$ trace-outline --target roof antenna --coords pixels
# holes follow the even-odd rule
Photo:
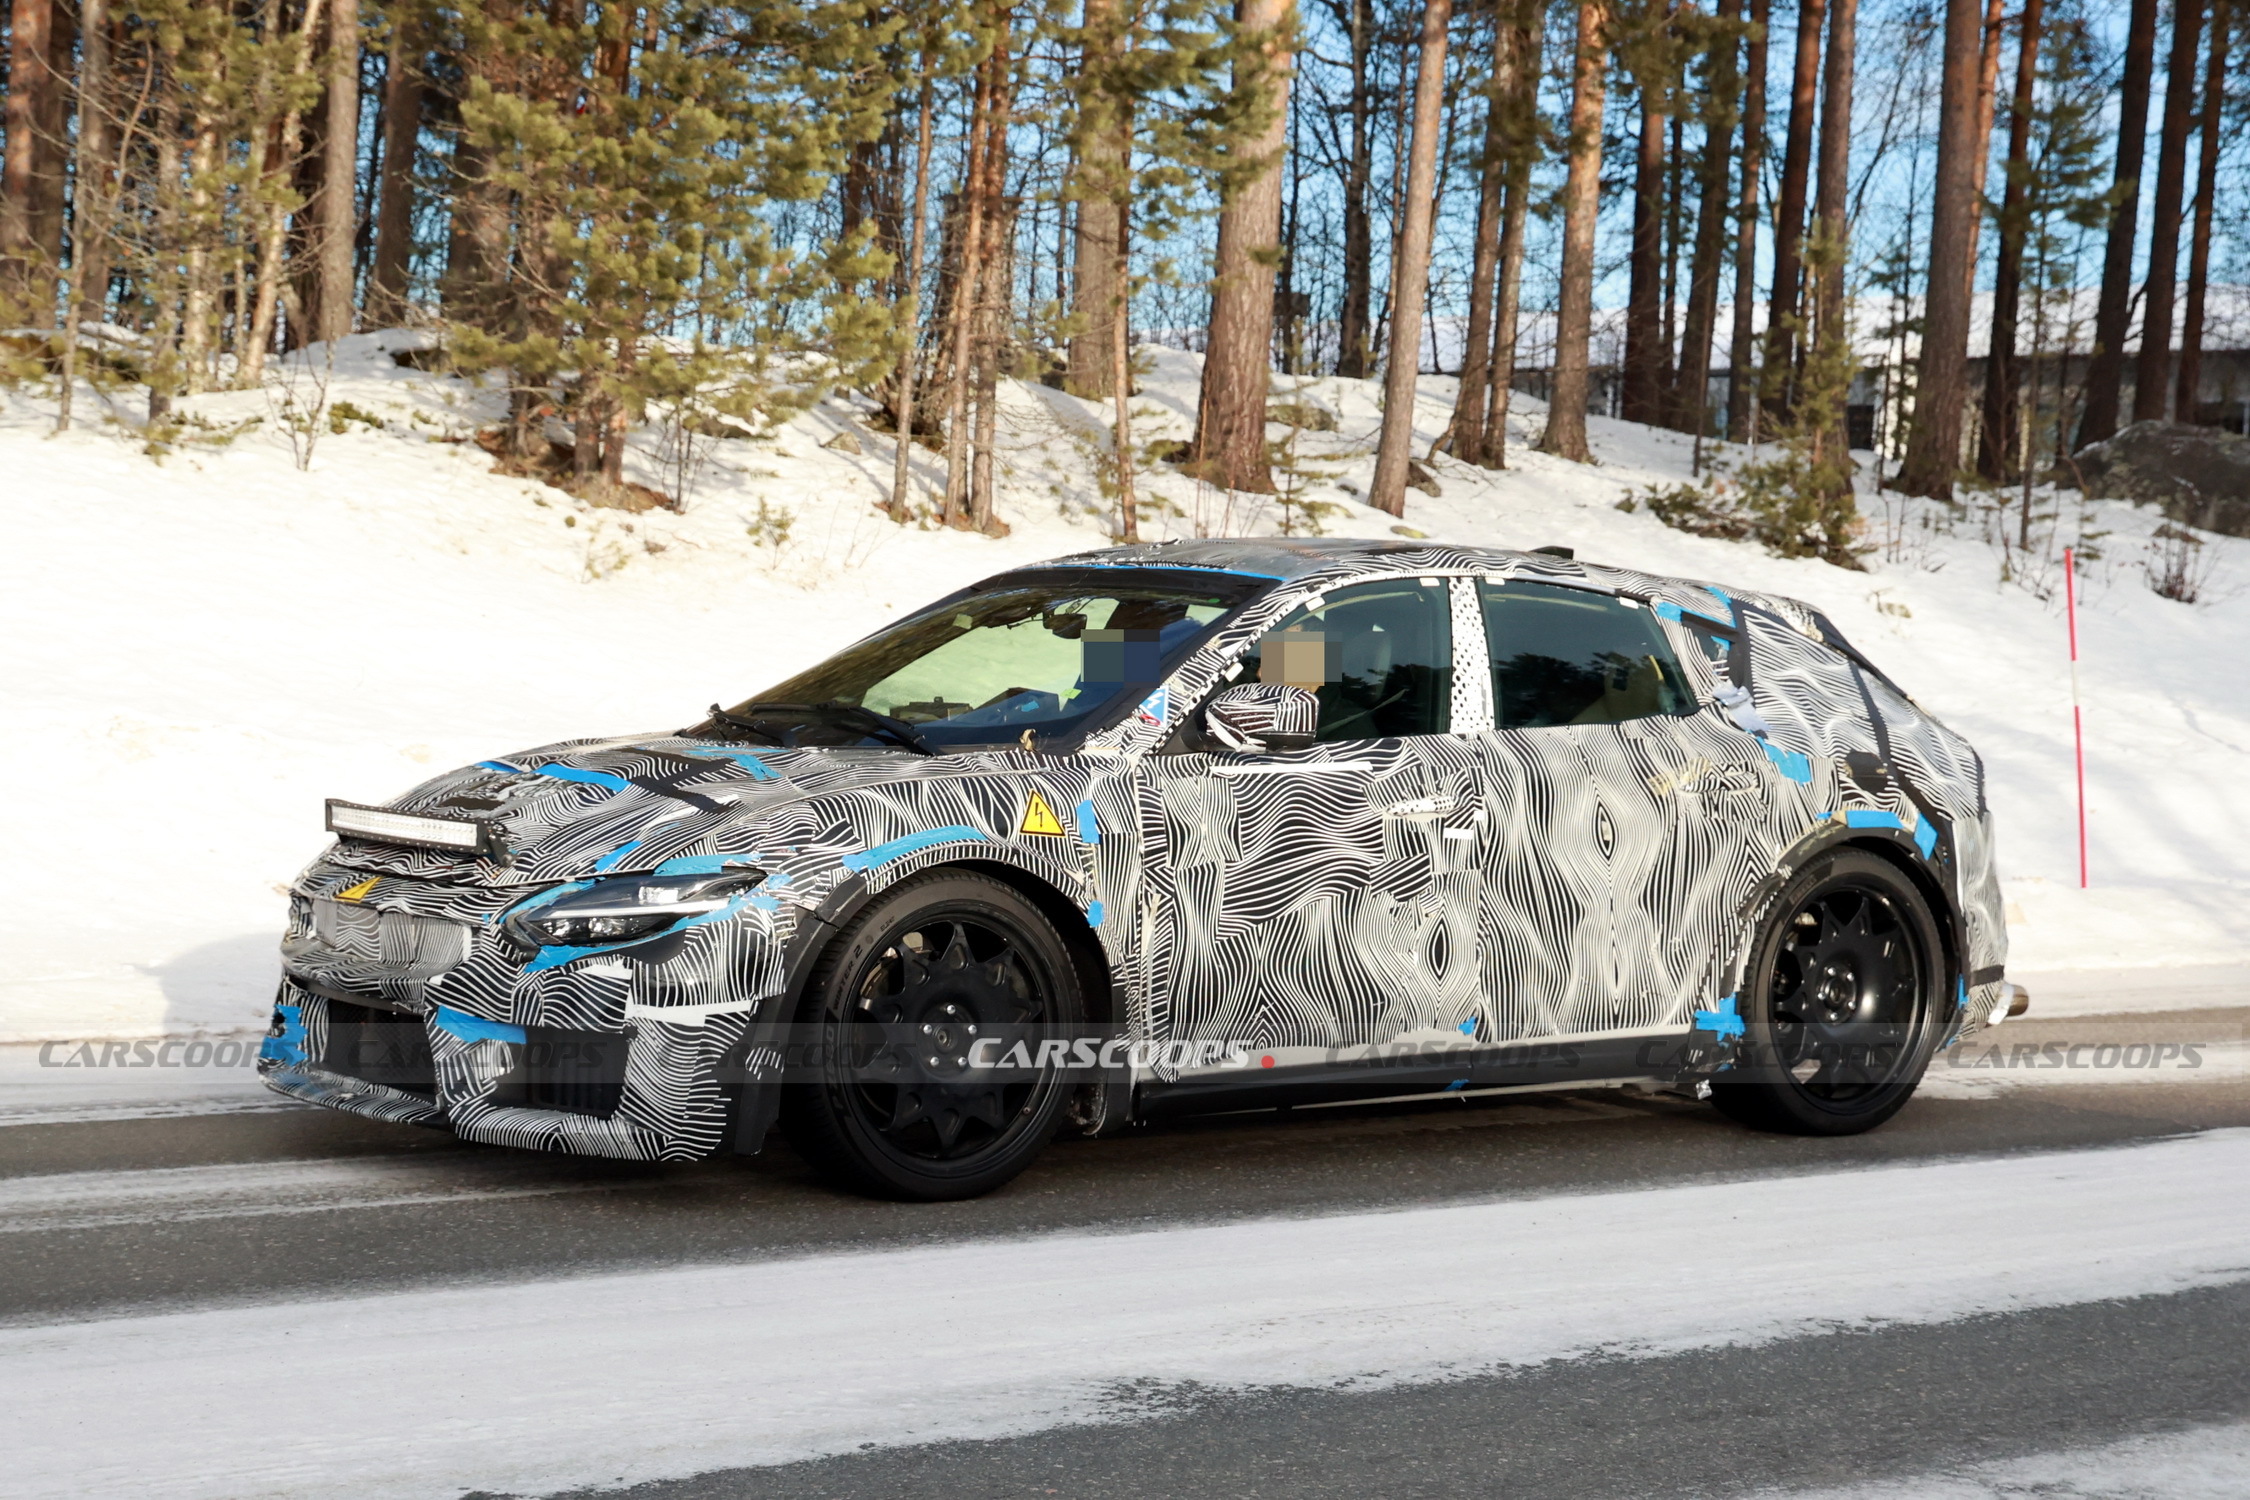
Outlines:
[[[1558,545],[1546,545],[1530,549],[1531,554],[1550,556],[1566,560],[1574,560],[1575,554],[1573,547]]]

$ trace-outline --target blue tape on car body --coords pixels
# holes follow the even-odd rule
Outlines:
[[[306,1039],[301,1005],[294,1003],[279,1003],[275,1008],[282,1021],[283,1029],[279,1036],[268,1035],[262,1042],[259,1054],[260,1061],[271,1061],[286,1066],[297,1066],[306,1063],[305,1044]]]
[[[1801,785],[1810,785],[1812,778],[1812,769],[1809,757],[1802,753],[1781,747],[1769,739],[1760,738],[1760,743],[1769,759],[1786,778]]]
[[[599,874],[608,873],[642,845],[642,840],[633,840],[613,850],[597,859],[592,867],[593,872]]]
[[[1713,1009],[1695,1011],[1692,1016],[1694,1030],[1711,1032],[1724,1037],[1740,1037],[1746,1033],[1746,1023],[1738,1013],[1738,997],[1731,994],[1716,1001]]]
[[[901,837],[844,857],[842,863],[846,868],[862,872],[941,844],[960,841],[989,842],[988,836],[980,830],[962,825],[951,825]]]
[[[733,762],[754,780],[779,780],[779,774],[763,762],[762,755],[773,752],[705,746],[698,748],[697,755],[702,756],[718,756]]]
[[[625,778],[613,773],[575,768],[557,763],[549,763],[536,768],[536,774],[552,779],[573,783],[601,786],[614,791],[626,790],[633,784]]]
[[[435,1025],[449,1034],[465,1041],[493,1040],[521,1044],[527,1040],[524,1027],[490,1021],[440,1004],[434,1014]]]

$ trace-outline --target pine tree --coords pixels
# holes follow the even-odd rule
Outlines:
[[[1799,336],[1806,322],[1800,303],[1804,236],[1823,28],[1827,10],[1826,0],[1798,0],[1791,97],[1774,228],[1774,258],[1762,375],[1761,404],[1780,418],[1788,413]]]
[[[2178,370],[2175,420],[2190,423],[2200,422],[2202,345],[2219,161],[2222,144],[2221,128],[2226,95],[2230,0],[2213,0],[2211,30],[2201,108],[2198,178]]]
[[[1738,61],[1742,35],[1741,0],[1719,0],[1715,18],[1695,30],[1694,38],[1702,59],[1697,111],[1704,135],[1698,166],[1698,203],[1686,312],[1677,371],[1667,417],[1670,426],[1703,437],[1708,424],[1708,388],[1728,216],[1729,165],[1740,108],[1741,76]]]
[[[1226,489],[1273,493],[1264,437],[1270,385],[1274,274],[1278,263],[1281,210],[1281,157],[1286,145],[1287,101],[1294,61],[1297,24],[1295,0],[1244,0],[1234,41],[1232,111],[1235,123],[1213,264],[1211,311],[1194,438],[1187,461],[1203,476]]]
[[[889,84],[869,64],[900,23],[863,3],[768,7],[751,17],[696,0],[644,6],[639,34],[626,31],[622,12],[559,20],[535,13],[481,19],[469,38],[481,63],[461,103],[463,138],[482,155],[489,202],[514,202],[501,260],[514,266],[504,319],[454,324],[451,348],[463,370],[505,369],[530,412],[564,379],[575,428],[574,481],[598,494],[623,485],[626,432],[653,402],[685,403],[757,424],[797,411],[831,383],[863,381],[887,356],[886,312],[846,289],[888,269],[857,237],[793,254],[773,237],[768,206],[817,198],[840,171],[850,146],[881,131]]]
[[[1391,279],[1395,308],[1386,370],[1384,411],[1369,504],[1393,515],[1402,515],[1411,453],[1424,295],[1429,269],[1439,127],[1451,11],[1451,0],[1427,0],[1423,13],[1404,208]]]
[[[1738,195],[1727,421],[1727,436],[1739,443],[1755,441],[1757,382],[1752,371],[1756,362],[1754,312],[1758,208],[1766,129],[1767,30],[1771,0],[1751,0],[1747,39],[1740,184]]]
[[[1592,461],[1586,437],[1595,227],[1599,204],[1602,140],[1610,18],[1606,0],[1581,0],[1578,4],[1567,172],[1563,193],[1564,228],[1555,354],[1548,421],[1539,444],[1541,450],[1580,462]]]
[[[2016,407],[2018,398],[2017,342],[2026,230],[2025,197],[2029,187],[2029,154],[2044,11],[2043,0],[2023,0],[2019,21],[2015,72],[2011,97],[2008,142],[2001,203],[1996,219],[1998,242],[1977,470],[1986,479],[2000,481],[2015,475],[2019,442]]]
[[[2137,245],[2138,214],[2158,8],[2157,0],[2132,0],[2120,89],[2119,121],[2115,137],[2112,199],[2092,351],[2086,374],[2084,407],[2077,439],[2078,447],[2107,439],[2116,432],[2120,409],[2125,340],[2131,315],[2130,292]]]
[[[2152,207],[2150,252],[2142,299],[2142,336],[2138,355],[2133,413],[2136,421],[2165,420],[2172,394],[2171,341],[2185,172],[2193,110],[2204,0],[2173,0],[2174,22],[2167,65],[2168,76],[2160,132],[2156,189]]]
[[[1971,269],[1975,258],[1975,160],[1984,145],[1977,133],[1980,6],[1977,0],[1949,0],[1946,13],[1937,170],[1932,221],[1929,268],[1914,415],[1906,457],[1896,484],[1905,493],[1949,499],[1961,461],[1962,419],[1967,400],[1966,367]]]

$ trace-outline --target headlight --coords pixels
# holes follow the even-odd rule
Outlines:
[[[537,898],[512,912],[506,926],[529,946],[588,946],[627,941],[657,933],[680,919],[717,911],[764,879],[763,871],[749,870],[710,875],[674,876],[647,875],[603,880],[547,898]]]

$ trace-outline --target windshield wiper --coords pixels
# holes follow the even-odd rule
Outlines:
[[[926,756],[934,756],[939,753],[914,726],[905,721],[836,698],[818,704],[752,703],[746,706],[753,712],[784,713],[827,719],[864,730],[871,736],[885,739],[901,747]]]
[[[709,708],[709,716],[712,721],[724,726],[762,737],[777,746],[786,747],[790,744],[788,737],[774,730],[761,721],[742,717],[725,710],[715,701]]]

